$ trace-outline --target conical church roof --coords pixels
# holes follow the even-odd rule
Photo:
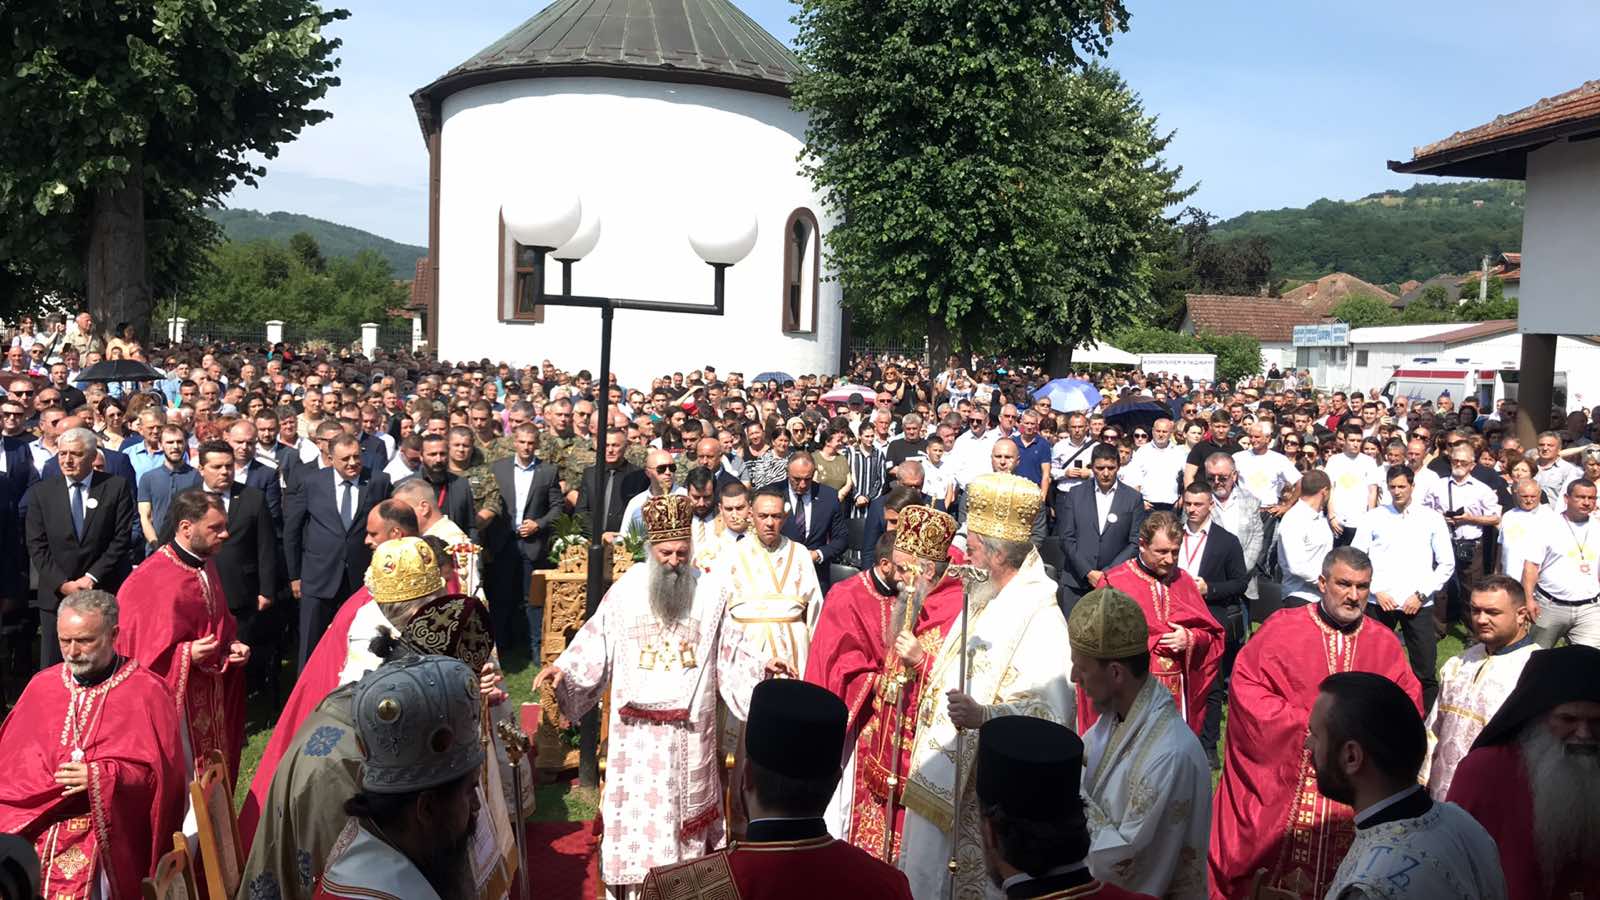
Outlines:
[[[497,81],[541,77],[601,76],[705,84],[784,96],[802,67],[794,54],[729,0],[557,0],[519,26],[412,96],[425,134],[431,131],[443,98],[465,88]]]

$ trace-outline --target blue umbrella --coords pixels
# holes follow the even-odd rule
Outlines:
[[[795,380],[793,376],[787,373],[779,371],[769,371],[757,375],[752,379],[750,383],[766,383],[775,379],[781,385],[786,382],[794,382]]]
[[[1060,412],[1071,412],[1086,411],[1100,404],[1101,396],[1098,390],[1088,382],[1079,379],[1065,378],[1057,378],[1045,384],[1033,392],[1032,397],[1036,399],[1047,397],[1053,410]]]

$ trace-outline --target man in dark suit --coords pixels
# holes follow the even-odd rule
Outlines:
[[[257,440],[256,426],[250,420],[242,419],[229,428],[225,438],[234,453],[234,468],[233,477],[238,483],[260,490],[276,533],[282,526],[282,497],[277,470],[258,458],[255,453]],[[257,646],[247,639],[243,640],[252,647]]]
[[[278,658],[280,628],[271,627],[279,618],[268,613],[277,587],[278,564],[277,533],[262,490],[235,480],[236,462],[235,450],[226,443],[215,441],[202,443],[195,453],[204,492],[218,495],[225,511],[228,537],[214,555],[227,605],[239,624],[239,639],[254,649],[248,667],[251,682],[258,682],[264,666]],[[269,644],[273,651],[263,652]]]
[[[471,484],[467,479],[450,471],[447,435],[428,434],[423,436],[420,475],[432,486],[435,496],[435,503],[443,514],[454,522],[464,533],[471,535],[478,525]]]
[[[1186,487],[1180,498],[1185,530],[1177,564],[1193,577],[1212,615],[1224,627],[1225,649],[1216,677],[1207,696],[1205,717],[1200,740],[1214,771],[1221,769],[1218,754],[1222,708],[1233,663],[1245,637],[1248,619],[1245,595],[1250,579],[1240,540],[1212,519],[1214,497],[1207,479],[1199,478]]]
[[[622,530],[624,513],[629,500],[650,486],[648,475],[643,469],[626,461],[624,454],[627,436],[618,430],[608,431],[604,457],[606,489],[605,519],[600,525],[601,534],[614,536]],[[592,534],[593,521],[598,503],[591,497],[596,465],[591,465],[584,470],[575,508],[575,514],[587,534]]]
[[[532,571],[547,568],[554,524],[565,508],[557,466],[536,458],[540,437],[537,426],[523,422],[512,431],[514,455],[497,460],[489,466],[499,488],[500,508],[487,533],[493,541],[489,576],[486,581],[494,638],[503,653],[529,646],[532,660],[536,660],[542,612],[526,605]],[[518,632],[521,626],[530,630],[525,640]]]
[[[372,554],[365,542],[365,520],[372,506],[390,496],[389,477],[363,469],[358,439],[343,433],[330,441],[331,465],[300,478],[298,490],[291,492],[286,511],[284,540],[291,591],[300,601],[299,624],[299,664],[301,668],[342,602],[362,584]]]
[[[875,561],[875,549],[879,538],[893,527],[887,520],[891,505],[896,513],[905,505],[928,503],[922,491],[925,481],[925,473],[920,462],[913,460],[908,460],[895,467],[889,474],[895,487],[871,501],[863,521],[861,546],[856,548],[860,556],[860,568],[864,571],[871,568]],[[897,494],[897,488],[908,488],[913,498],[907,501],[903,492]]]
[[[39,575],[33,606],[39,613],[42,668],[62,662],[56,631],[56,612],[62,597],[91,587],[115,593],[131,568],[136,518],[132,490],[125,478],[94,470],[92,462],[97,451],[97,437],[86,428],[79,427],[63,432],[58,440],[58,475],[35,483],[28,496],[25,530],[28,554]]]
[[[782,534],[805,546],[811,554],[820,588],[826,593],[831,583],[830,565],[840,558],[847,546],[848,536],[844,513],[835,490],[814,480],[815,466],[808,454],[797,453],[788,460],[786,489],[791,510],[783,523]]]
[[[1100,585],[1105,572],[1135,555],[1139,529],[1147,513],[1140,493],[1118,480],[1119,460],[1115,447],[1103,444],[1095,447],[1091,454],[1092,479],[1068,491],[1065,506],[1065,521],[1057,523],[1062,532],[1064,563],[1061,574],[1063,611],[1068,613],[1082,596]]]

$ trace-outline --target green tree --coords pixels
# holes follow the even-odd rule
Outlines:
[[[290,251],[305,265],[313,271],[318,272],[325,271],[326,263],[320,246],[316,239],[306,232],[297,232],[290,236],[288,243]]]
[[[1353,328],[1396,324],[1400,317],[1389,303],[1378,297],[1366,294],[1361,294],[1349,297],[1335,306],[1330,313],[1333,318],[1348,324]]]
[[[826,242],[851,312],[864,327],[924,322],[937,359],[956,336],[977,349],[1041,348],[1058,358],[1080,341],[1128,319],[1147,296],[1161,208],[1172,200],[1177,176],[1155,158],[1167,141],[1118,77],[1101,69],[1070,78],[1088,56],[1103,55],[1114,30],[1125,29],[1129,16],[1120,0],[972,0],[954,7],[944,0],[914,0],[888,5],[870,0],[801,0],[797,46],[809,72],[794,85],[794,105],[809,116],[804,167],[838,220]]]
[[[349,13],[324,9],[312,0],[264,0],[224,4],[176,0],[10,0],[0,7],[0,96],[15,127],[0,129],[0,258],[13,268],[20,259],[36,274],[34,289],[84,297],[101,328],[118,321],[148,323],[152,286],[167,290],[193,278],[217,231],[199,215],[202,204],[216,201],[241,182],[251,185],[264,170],[251,162],[252,154],[270,159],[304,128],[329,116],[311,107],[335,84],[337,40],[323,36],[323,27]]]
[[[303,243],[297,247],[278,242],[258,241],[250,242],[224,242],[211,251],[206,269],[183,299],[181,313],[197,323],[258,325],[268,319],[280,319],[291,325],[317,331],[353,332],[362,322],[387,322],[389,309],[403,307],[409,295],[406,286],[392,278],[388,264],[381,254],[368,249],[350,258],[325,259],[305,256]]]

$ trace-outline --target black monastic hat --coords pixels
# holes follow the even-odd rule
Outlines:
[[[843,756],[847,711],[842,701],[827,689],[798,679],[774,679],[759,683],[752,693],[745,735],[746,752],[751,761],[776,774],[798,779],[819,778],[838,774]]]
[[[1035,717],[1012,715],[991,719],[980,727],[976,769],[976,792],[981,803],[997,805],[1008,816],[1034,821],[1055,821],[1069,805],[1077,802],[1084,761],[1084,745],[1077,735],[1062,725]]]
[[[1506,743],[1514,740],[1528,722],[1561,704],[1579,701],[1600,701],[1600,649],[1575,644],[1557,648],[1535,651],[1529,658],[1513,690],[1473,743],[1474,748]]]

